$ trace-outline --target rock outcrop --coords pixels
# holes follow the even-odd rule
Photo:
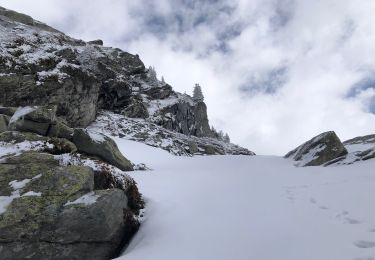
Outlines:
[[[95,120],[98,109],[104,109],[123,114],[133,118],[144,118],[168,129],[184,134],[198,136],[213,136],[208,123],[206,105],[202,102],[194,102],[190,96],[177,93],[167,84],[151,77],[138,55],[133,55],[115,48],[104,47],[101,40],[85,42],[71,38],[60,32],[25,15],[1,8],[0,13],[0,93],[0,105],[17,107],[22,106],[38,106],[55,105],[58,117],[64,118],[70,127],[85,127]]]
[[[330,161],[345,155],[348,153],[346,149],[337,136],[334,131],[330,131],[321,134],[313,138],[285,155],[285,158],[290,158],[295,161],[297,166],[315,166],[322,165]]]
[[[75,129],[74,135],[67,134],[74,130],[64,125],[55,115],[55,110],[43,107],[27,107],[16,109],[4,107],[0,110],[10,116],[1,115],[12,130],[0,132],[0,259],[108,259],[117,256],[141,224],[138,219],[144,204],[135,182],[119,168],[132,170],[133,166],[119,151],[112,139],[100,134],[93,134],[81,129]],[[63,126],[61,132],[58,125]]]

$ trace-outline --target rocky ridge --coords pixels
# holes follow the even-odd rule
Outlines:
[[[95,122],[87,128],[93,131],[104,133],[107,135],[126,139],[141,142],[151,146],[158,147],[167,151],[175,155],[183,155],[187,156],[198,155],[221,155],[225,154],[238,155],[254,155],[256,154],[245,148],[229,143],[224,142],[212,137],[203,137],[189,136],[173,131],[167,130],[155,123],[135,118],[130,118],[108,111],[101,111],[98,116]]]
[[[311,139],[285,155],[284,157],[293,160],[296,166],[317,166],[321,165],[325,166],[334,165],[345,165],[352,164],[359,161],[363,161],[375,158],[375,135],[360,136],[343,142],[338,138],[335,132],[331,131],[321,134]]]

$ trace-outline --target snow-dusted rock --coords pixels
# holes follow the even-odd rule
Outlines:
[[[326,165],[343,165],[352,164],[356,162],[369,160],[370,159],[375,159],[375,135],[368,135],[364,136],[361,136],[348,140],[343,143],[348,152],[349,153],[345,155],[326,163]]]
[[[138,216],[143,205],[143,201],[134,181],[123,172],[102,162],[82,158],[77,155],[54,155],[32,151],[15,155],[8,155],[0,161],[0,253],[1,259],[26,259],[32,255],[32,259],[108,259],[116,256],[120,251],[124,242],[128,241],[139,227]]]
[[[41,135],[46,136],[52,125],[56,125],[56,106],[44,107],[36,107],[27,106],[23,107],[19,107],[12,116],[9,122],[9,128],[13,130],[33,132]]]
[[[244,155],[256,155],[252,151],[230,143],[226,143],[215,138],[190,136],[166,129],[156,124],[146,120],[129,118],[124,116],[107,111],[101,111],[97,119],[88,129],[93,131],[105,133],[109,136],[118,136],[118,137],[145,143],[151,146],[159,147],[175,155],[188,155],[186,156],[196,155],[215,154],[219,155],[223,154]]]
[[[335,159],[347,154],[348,153],[346,149],[337,136],[334,131],[330,131],[321,134],[313,138],[285,155],[285,158],[290,158],[296,161],[296,166],[314,166],[321,165]]]
[[[202,102],[193,100],[189,95],[174,92],[171,86],[151,75],[137,55],[133,55],[115,48],[103,47],[101,41],[85,42],[74,39],[29,17],[9,10],[1,9],[0,16],[0,87],[0,104],[6,106],[24,106],[57,105],[57,116],[66,119],[69,125],[75,127],[85,127],[94,120],[98,109],[104,109],[119,113],[123,112],[126,116],[144,118],[170,130],[189,135],[204,137],[214,137],[208,123],[206,104]]]
[[[77,147],[78,151],[91,155],[100,157],[103,160],[117,167],[122,170],[127,171],[133,170],[133,166],[130,161],[125,158],[118,149],[116,143],[110,138],[101,133],[84,129],[75,129],[73,136],[73,142]]]

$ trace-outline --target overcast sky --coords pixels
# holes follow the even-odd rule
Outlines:
[[[208,0],[204,1],[188,0],[42,0],[0,0],[0,5],[32,16],[74,37],[86,40],[102,39],[107,46],[119,47],[126,51],[139,54],[146,66],[153,65],[161,76],[178,91],[191,93],[195,82],[202,86],[208,108],[210,124],[229,133],[233,141],[260,154],[283,154],[315,135],[328,130],[334,130],[342,140],[375,132],[375,0]]]

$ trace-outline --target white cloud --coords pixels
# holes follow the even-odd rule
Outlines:
[[[353,85],[365,78],[373,77],[375,58],[375,30],[375,1],[335,0],[320,0],[314,1],[292,0],[180,1],[164,0],[160,1],[80,0],[33,0],[2,0],[0,5],[26,13],[76,37],[88,40],[102,38],[107,45],[114,45],[130,52],[138,53],[147,65],[154,65],[159,73],[179,91],[190,93],[196,81],[202,85],[208,107],[211,123],[229,133],[234,141],[262,154],[283,154],[314,135],[327,130],[335,130],[342,139],[375,132],[375,115],[369,112],[370,102],[374,102],[375,88],[368,88],[358,95],[348,98],[347,94]],[[281,67],[285,74],[274,92],[261,92],[255,83],[267,84]]]

